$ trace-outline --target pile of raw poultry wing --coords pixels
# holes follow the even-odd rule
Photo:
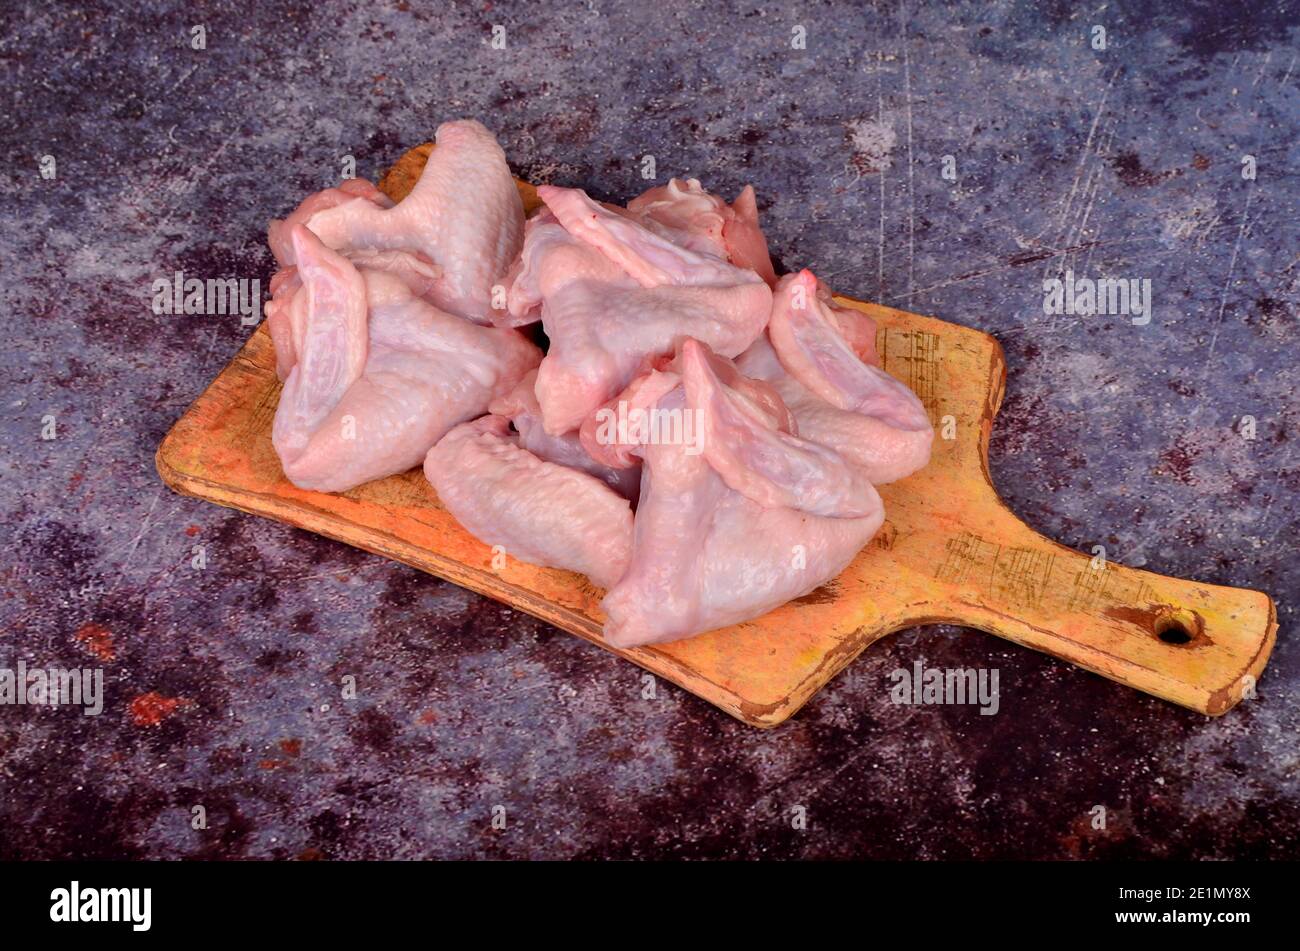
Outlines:
[[[618,648],[673,640],[748,620],[811,591],[843,571],[879,528],[885,515],[875,485],[899,479],[927,464],[933,433],[926,413],[912,391],[877,367],[874,324],[864,313],[833,302],[830,291],[808,270],[776,278],[750,186],[730,206],[692,180],[655,187],[623,207],[596,202],[580,189],[541,186],[542,207],[528,219],[503,151],[481,123],[465,120],[442,124],[431,156],[411,193],[396,205],[372,184],[357,178],[308,197],[290,216],[270,223],[269,242],[278,263],[266,316],[283,385],[272,437],[286,476],[301,488],[337,493],[420,465],[442,504],[477,538],[524,562],[579,572],[604,589],[605,641]]]

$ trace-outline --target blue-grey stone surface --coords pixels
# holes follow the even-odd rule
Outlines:
[[[1300,369],[1297,365],[1297,17],[1294,3],[681,3],[271,3],[8,3],[1,12],[0,421],[0,665],[102,666],[104,713],[0,706],[0,857],[1203,857],[1300,857],[1300,653],[1293,631],[1300,586]],[[646,700],[639,669],[517,612],[396,564],[282,525],[174,495],[156,477],[152,455],[163,435],[247,338],[237,316],[155,316],[150,285],[162,276],[269,278],[265,221],[338,178],[346,154],[372,179],[448,117],[477,116],[498,134],[519,175],[623,201],[643,188],[642,156],[654,155],[659,180],[690,174],[727,196],[753,182],[774,253],[785,268],[809,264],[840,290],[993,332],[1007,349],[1010,388],[992,443],[992,473],[1007,501],[1037,529],[1069,545],[1163,573],[1267,590],[1279,603],[1279,642],[1255,698],[1219,720],[1194,714],[979,632],[939,627],[906,631],[871,648],[782,729],[757,732],[666,683]],[[929,665],[999,669],[1001,710],[891,704],[889,672],[922,657]],[[1152,318],[1044,316],[1043,280],[1064,272],[1151,280]]]

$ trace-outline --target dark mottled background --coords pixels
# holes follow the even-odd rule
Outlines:
[[[311,4],[5,3],[0,34],[3,294],[0,663],[103,665],[108,689],[104,715],[0,707],[0,857],[1174,857],[1300,856],[1296,538],[1300,482],[1296,296],[1297,20],[1294,4],[1012,2],[920,5],[592,3],[566,5],[324,1]],[[782,729],[756,732],[668,684],[644,701],[640,670],[525,616],[412,570],[281,525],[173,495],[152,466],[157,442],[247,337],[235,316],[156,317],[149,308],[151,281],[169,276],[269,278],[265,221],[336,178],[346,153],[372,178],[448,117],[478,116],[498,133],[519,174],[623,200],[641,189],[639,157],[654,154],[660,176],[692,174],[723,194],[756,184],[775,255],[788,267],[808,262],[841,290],[994,332],[1010,359],[1009,394],[993,439],[992,466],[1001,492],[1036,528],[1079,549],[1105,543],[1112,559],[1170,574],[1268,590],[1280,605],[1280,639],[1256,700],[1212,721],[977,632],[939,627],[905,632],[872,648]],[[1153,321],[1043,316],[1041,281],[1069,266],[1082,275],[1151,278]],[[1001,711],[891,705],[887,672],[915,661],[1001,670]],[[1111,811],[1105,833],[1087,822],[1095,803]],[[1258,420],[1253,442],[1232,430],[1244,414]],[[507,26],[507,50],[488,47],[492,24]],[[1242,180],[1242,154],[1258,157],[1258,180]],[[207,50],[189,48],[192,25],[206,26]],[[1107,27],[1108,50],[1089,46],[1092,25]],[[809,829],[790,828],[793,806],[808,807]],[[56,416],[58,439],[39,439],[44,415]],[[491,830],[493,805],[507,806],[508,828]],[[790,49],[793,26],[807,27],[807,50]],[[942,156],[954,156],[958,182],[940,177]],[[351,674],[359,698],[341,700],[338,683]],[[56,157],[57,178],[38,174],[42,155]],[[189,565],[196,544],[206,546],[206,570]],[[210,827],[190,828],[199,803]]]

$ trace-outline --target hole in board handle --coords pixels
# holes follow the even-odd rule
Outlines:
[[[1195,617],[1186,611],[1175,611],[1167,614],[1161,614],[1155,619],[1154,630],[1157,638],[1161,641],[1170,645],[1179,646],[1189,644],[1195,636],[1196,632]]]

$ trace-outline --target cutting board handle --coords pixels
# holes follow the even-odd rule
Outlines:
[[[1255,696],[1255,685],[1276,639],[1277,619],[1273,601],[1262,592],[1182,580],[1115,564],[1100,549],[1090,556],[1057,544],[1023,523],[993,494],[994,507],[973,506],[971,521],[949,540],[937,580],[954,587],[947,605],[958,605],[957,623],[973,626],[1058,657],[1129,686],[1212,716],[1222,714],[1244,698]]]

